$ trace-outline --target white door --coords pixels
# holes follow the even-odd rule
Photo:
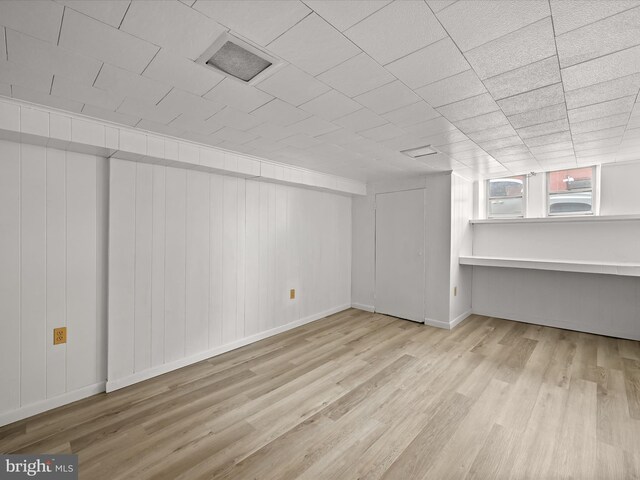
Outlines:
[[[386,314],[423,323],[425,316],[425,258],[424,254],[425,238],[425,189],[380,194],[376,194],[376,254],[375,311]]]

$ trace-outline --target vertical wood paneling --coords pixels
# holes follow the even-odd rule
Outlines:
[[[165,290],[165,206],[166,199],[165,186],[166,166],[153,165],[152,192],[152,274],[151,278],[152,284],[151,325],[151,361],[153,367],[164,363],[165,310],[164,304]]]
[[[209,348],[213,348],[222,344],[223,302],[223,285],[224,281],[223,272],[223,254],[224,238],[223,234],[224,202],[224,196],[223,177],[218,175],[210,175],[210,220],[209,228],[210,232],[209,236],[210,240],[210,285],[209,308]]]
[[[143,371],[151,366],[151,312],[152,262],[153,248],[152,241],[153,227],[152,223],[153,217],[153,168],[150,164],[138,163],[136,167],[135,200],[135,269],[134,276],[135,280],[134,323],[134,372]]]
[[[222,261],[223,275],[223,304],[222,343],[228,343],[236,339],[236,327],[235,320],[237,316],[237,291],[238,273],[237,269],[238,263],[238,216],[237,212],[238,204],[238,179],[231,177],[223,177],[223,200],[224,204],[223,217],[223,257]]]
[[[109,249],[109,289],[108,372],[109,378],[120,378],[130,375],[134,372],[134,333],[132,328],[134,324],[135,282],[135,209],[131,207],[135,204],[135,190],[136,164],[111,158],[110,173]]]
[[[41,147],[23,144],[21,148],[21,218],[20,222],[21,250],[21,321],[22,329],[20,338],[21,346],[21,404],[29,404],[46,398],[46,184],[46,150]]]
[[[67,321],[68,329],[67,352],[67,388],[73,390],[95,383],[97,365],[95,355],[97,344],[97,319],[96,285],[97,273],[96,230],[97,214],[96,167],[97,158],[73,152],[67,152]]]
[[[259,249],[260,266],[259,271],[259,281],[260,285],[259,298],[259,325],[260,331],[265,331],[272,327],[273,309],[273,296],[270,294],[273,287],[273,283],[270,274],[270,268],[272,257],[272,246],[270,234],[271,226],[269,220],[270,192],[275,185],[259,182],[259,236],[260,240]]]
[[[261,270],[260,253],[260,229],[261,225],[260,212],[260,183],[253,181],[246,181],[246,240],[245,249],[246,253],[245,260],[245,335],[252,335],[260,331],[260,302],[261,298],[260,281]]]
[[[185,357],[185,335],[186,255],[186,170],[174,168],[168,168],[166,174],[166,238],[165,277],[165,363]]]
[[[209,334],[209,253],[209,210],[210,206],[209,195],[209,177],[206,173],[195,171],[188,171],[187,175],[186,260],[186,329],[185,350],[187,356],[207,349]]]
[[[153,365],[172,363],[242,339],[349,303],[350,235],[350,198],[286,186],[154,165],[151,180],[141,178],[138,170],[136,213],[152,218],[151,240],[140,241],[141,229],[148,232],[148,226],[139,224],[136,239],[136,306],[145,290],[138,277],[140,261],[137,257],[151,252],[151,351]],[[160,304],[164,304],[164,329],[154,327],[157,323],[156,313]],[[164,345],[164,356],[154,354],[156,344]],[[129,192],[131,182],[120,175],[119,179],[130,184],[119,189]],[[135,337],[147,333],[136,323]],[[296,300],[289,299],[289,288],[296,288]],[[153,191],[141,194],[141,188],[147,189],[150,182]],[[142,211],[140,201],[151,197]],[[127,375],[113,376],[109,380],[118,381]]]
[[[237,204],[237,264],[236,269],[237,273],[236,308],[236,317],[235,321],[236,329],[236,339],[245,338],[245,282],[246,230],[246,179],[238,179]]]
[[[47,397],[51,398],[66,392],[66,344],[53,345],[52,334],[54,328],[66,326],[66,152],[58,150],[48,149],[46,163],[47,186],[46,193],[46,221],[47,225],[46,234],[46,317],[47,321],[46,330]]]
[[[20,357],[20,336],[21,332],[20,317],[20,164],[20,153],[19,144],[0,141],[0,284],[0,316],[3,332],[0,336],[0,402],[0,411],[4,412],[20,408]]]

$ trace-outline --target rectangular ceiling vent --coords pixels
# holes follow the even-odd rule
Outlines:
[[[415,159],[425,157],[431,155],[439,153],[428,145],[420,147],[414,148],[402,151],[400,152],[410,157]]]
[[[196,62],[213,69],[227,76],[249,84],[255,84],[265,79],[284,63],[278,58],[266,52],[244,40],[225,32],[200,56]]]

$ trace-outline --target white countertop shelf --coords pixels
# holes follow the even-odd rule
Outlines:
[[[459,264],[464,265],[527,269],[583,273],[603,274],[612,275],[640,277],[640,263],[614,262],[602,262],[571,260],[539,259],[513,258],[478,256],[459,256]]]
[[[536,218],[507,218],[485,219],[474,219],[470,220],[470,224],[513,224],[536,223],[564,223],[575,222],[579,223],[600,222],[608,222],[629,221],[640,220],[640,215],[607,215],[603,216],[585,215],[580,216],[560,216]]]

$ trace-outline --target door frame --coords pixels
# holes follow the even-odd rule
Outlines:
[[[378,247],[377,243],[378,223],[377,213],[378,197],[380,195],[392,194],[419,190],[423,191],[423,220],[422,224],[423,234],[423,270],[422,274],[423,278],[423,285],[426,290],[427,282],[427,257],[426,253],[427,241],[426,221],[427,217],[426,187],[417,187],[401,189],[396,190],[379,192],[374,194],[374,258],[374,286],[373,297],[374,303],[373,308],[374,312],[378,313],[377,306],[378,268]],[[426,291],[423,298],[423,310],[421,322],[409,319],[402,319],[409,321],[426,324],[427,314],[427,306]]]

